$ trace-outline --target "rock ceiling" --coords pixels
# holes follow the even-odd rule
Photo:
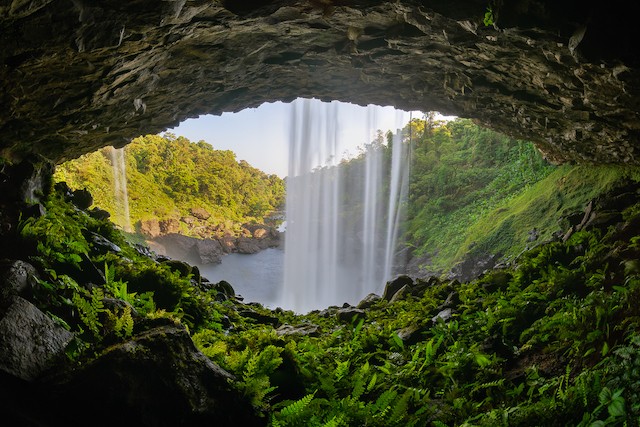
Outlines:
[[[273,101],[304,97],[395,106],[402,109],[431,110],[473,118],[482,124],[517,137],[533,140],[549,159],[559,162],[640,163],[640,56],[636,47],[640,2],[618,0],[606,2],[531,0],[340,1],[322,0],[291,1],[139,0],[0,0],[0,74],[2,78],[0,125],[0,155],[15,160],[36,152],[58,162],[107,145],[121,146],[137,135],[159,132],[189,117],[235,111]],[[492,6],[491,25],[484,25],[488,5]]]

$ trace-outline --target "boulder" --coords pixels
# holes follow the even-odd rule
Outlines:
[[[173,218],[162,220],[159,222],[160,234],[171,234],[180,232],[180,220]]]
[[[73,410],[61,411],[62,425],[80,425],[79,421],[101,426],[126,425],[157,426],[189,426],[193,425],[228,426],[260,426],[266,424],[244,396],[233,387],[234,377],[207,358],[195,347],[184,327],[170,323],[139,333],[127,341],[110,346],[94,360],[84,365],[78,370],[52,380],[62,402],[73,402]]]
[[[38,276],[36,269],[30,264],[24,261],[18,260],[2,260],[0,263],[0,301],[14,295],[20,295],[25,296],[36,283]]]
[[[371,307],[381,299],[382,298],[374,293],[370,293],[358,303],[357,308],[361,309],[365,309]]]
[[[236,242],[236,252],[243,254],[253,254],[258,252],[262,249],[255,239],[248,237],[239,237]]]
[[[383,293],[382,298],[388,301],[390,301],[396,292],[397,292],[402,288],[407,285],[411,286],[414,282],[412,278],[406,275],[400,275],[395,278],[387,282]]]
[[[288,324],[284,324],[276,329],[276,334],[279,336],[290,336],[292,335],[317,337],[320,333],[320,329],[318,325],[312,324],[302,324],[294,326]]]
[[[191,208],[190,212],[192,216],[200,220],[204,221],[210,218],[212,216],[211,215],[208,211],[203,208],[199,207],[194,207],[196,208]]]
[[[13,296],[6,301],[5,308],[1,309],[0,313],[0,370],[24,380],[31,381],[41,376],[48,370],[65,358],[64,350],[74,335],[58,324],[28,301],[18,296]]]
[[[139,227],[140,233],[150,238],[154,238],[159,237],[161,233],[159,221],[156,219],[150,219],[146,220],[140,220]]]
[[[361,319],[366,319],[366,313],[364,310],[353,307],[347,307],[345,308],[341,308],[337,310],[335,314],[339,321],[346,323],[353,323],[357,322]]]
[[[93,197],[89,191],[85,188],[86,189],[79,189],[72,192],[71,202],[80,210],[87,210],[93,203]]]

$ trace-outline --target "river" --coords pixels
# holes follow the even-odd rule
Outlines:
[[[242,296],[245,302],[257,302],[269,308],[275,308],[280,300],[279,293],[283,282],[284,250],[276,248],[269,248],[254,254],[242,254],[234,253],[224,256],[220,265],[198,265],[202,276],[214,283],[224,280],[232,285],[236,293]]]

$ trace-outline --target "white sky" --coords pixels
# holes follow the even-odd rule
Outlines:
[[[268,173],[283,177],[287,176],[289,127],[292,105],[280,102],[263,104],[257,108],[248,109],[235,113],[224,113],[220,116],[207,115],[184,121],[178,126],[167,131],[195,142],[203,140],[211,144],[216,149],[234,151],[238,160],[245,160],[251,165]],[[374,107],[375,124],[371,123],[371,112],[368,108],[346,103],[338,103],[340,131],[339,139],[345,148],[339,151],[355,155],[358,147],[370,142],[376,129],[396,131],[409,121],[410,114],[406,112],[399,112],[392,107]],[[423,118],[423,113],[417,111],[412,113],[412,118]],[[312,102],[320,104],[319,99]],[[372,125],[375,129],[367,131]]]

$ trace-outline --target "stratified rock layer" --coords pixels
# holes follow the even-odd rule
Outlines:
[[[498,2],[485,26],[486,0],[428,1],[374,1],[360,0],[270,1],[156,0],[102,1],[0,0],[0,73],[3,89],[0,93],[0,155],[16,160],[35,152],[59,162],[106,145],[122,146],[139,134],[159,132],[189,117],[255,107],[265,102],[306,97],[396,106],[405,109],[434,110],[469,117],[511,135],[534,140],[550,160],[640,163],[639,64],[635,41],[639,39],[640,3],[620,0],[601,3],[580,1],[514,0]]]

